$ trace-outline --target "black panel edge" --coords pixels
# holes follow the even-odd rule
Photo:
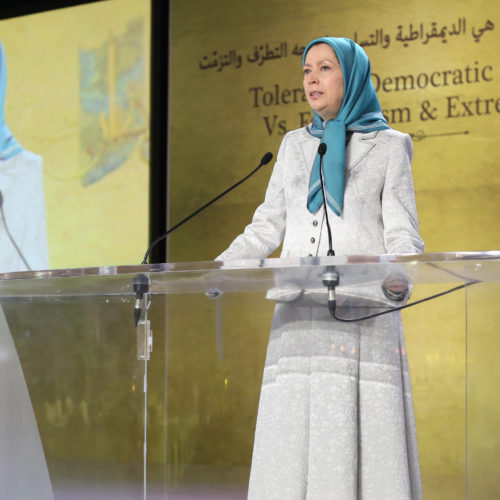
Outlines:
[[[100,2],[105,0],[26,0],[18,1],[20,0],[9,5],[2,5],[0,8],[0,19],[4,19],[43,12],[67,7],[71,7],[84,4]]]
[[[150,209],[149,228],[150,242],[166,231],[167,211],[167,164],[168,146],[167,142],[168,132],[168,62],[169,18],[170,1],[164,0],[152,0],[151,17],[151,90],[150,113]],[[150,257],[150,263],[157,263],[166,262],[166,240],[162,240],[152,251]]]

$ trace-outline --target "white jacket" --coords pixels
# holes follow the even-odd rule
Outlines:
[[[419,233],[411,168],[412,144],[409,136],[391,129],[366,133],[353,133],[346,149],[346,175],[343,213],[340,217],[328,208],[328,214],[332,232],[333,248],[336,255],[369,254],[394,254],[422,252],[424,245]],[[263,203],[257,208],[252,221],[245,229],[216,260],[224,260],[254,258],[265,258],[283,242],[281,257],[327,256],[328,237],[323,207],[313,215],[306,209],[310,174],[320,140],[310,135],[304,128],[289,132],[283,139]]]

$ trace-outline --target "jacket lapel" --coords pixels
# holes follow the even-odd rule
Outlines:
[[[375,138],[377,134],[377,131],[366,133],[355,133],[353,134],[346,150],[346,170],[351,170],[357,166],[361,161],[376,145]]]
[[[319,139],[306,132],[300,144],[303,156],[303,160],[299,163],[304,175],[307,177],[307,183],[309,183],[309,178],[311,174],[312,167],[316,156],[318,147],[320,143]]]
[[[366,133],[354,133],[346,149],[346,172],[355,168],[376,145],[375,139],[377,131]],[[305,132],[302,140],[300,143],[301,150],[303,157],[303,161],[298,162],[297,166],[300,170],[300,173],[304,178],[308,186],[311,171],[320,141],[316,138]]]

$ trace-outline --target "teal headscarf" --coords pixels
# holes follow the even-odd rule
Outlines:
[[[366,133],[372,131],[390,128],[382,113],[380,105],[371,78],[371,68],[369,60],[363,49],[352,40],[345,38],[324,37],[311,41],[306,47],[303,54],[303,64],[305,64],[306,55],[311,46],[320,43],[325,43],[331,46],[336,54],[341,66],[344,82],[344,95],[340,109],[335,120],[330,120],[325,123],[314,110],[312,124],[307,127],[308,132],[312,135],[321,139],[328,147],[323,159],[323,170],[327,202],[330,207],[337,215],[341,215],[343,207],[345,176],[345,163],[346,131]],[[310,179],[307,207],[310,212],[314,213],[322,206],[323,198],[320,181],[319,168],[320,159],[318,154],[315,159]]]
[[[0,161],[9,159],[23,151],[23,149],[13,136],[5,122],[4,111],[6,91],[6,83],[7,79],[6,62],[4,50],[2,45],[0,42]]]

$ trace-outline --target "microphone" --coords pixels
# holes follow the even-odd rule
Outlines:
[[[273,156],[274,155],[270,152],[268,152],[264,154],[261,160],[261,165],[258,166],[261,166],[266,165],[272,160]]]
[[[147,250],[141,264],[147,264],[147,260],[152,249],[161,241],[166,238],[169,234],[199,213],[211,205],[244,182],[255,173],[263,166],[268,164],[272,160],[273,156],[272,152],[267,152],[262,158],[258,166],[253,171],[236,183],[224,191],[207,203],[169,229],[153,241]]]
[[[272,160],[273,156],[272,152],[268,152],[262,157],[258,166],[246,176],[204,205],[159,236],[154,240],[148,248],[141,264],[147,264],[147,260],[152,249],[161,241],[166,238],[169,234],[221,198],[244,182],[255,173],[263,166],[268,164]],[[134,308],[134,321],[137,328],[142,316],[149,306],[148,299],[150,281],[148,276],[144,274],[139,274],[134,278],[133,287],[136,297]]]
[[[4,200],[2,191],[0,189],[0,213],[5,229],[7,235],[10,241],[26,267],[30,271],[32,270],[24,256],[13,237],[9,230],[3,208],[3,204]]]

